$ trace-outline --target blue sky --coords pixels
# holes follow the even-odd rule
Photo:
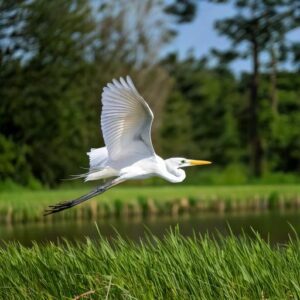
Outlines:
[[[178,35],[170,45],[165,50],[166,52],[171,51],[177,51],[182,59],[190,49],[193,49],[196,56],[199,57],[209,53],[209,50],[214,47],[222,50],[228,48],[230,45],[230,41],[223,36],[219,36],[214,27],[214,23],[216,20],[225,18],[233,15],[237,12],[233,7],[227,4],[218,4],[218,5],[205,2],[202,2],[198,9],[197,16],[192,23],[182,24],[177,26]],[[249,60],[237,60],[232,65],[232,69],[237,73],[244,70],[249,70],[251,66]],[[296,40],[300,41],[300,29],[287,35],[289,40]],[[289,68],[289,63],[283,66]]]

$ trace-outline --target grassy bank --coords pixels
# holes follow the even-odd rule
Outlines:
[[[300,241],[296,240],[280,248],[273,248],[257,236],[253,241],[246,237],[238,239],[234,237],[222,238],[218,242],[208,237],[183,238],[179,233],[171,233],[161,241],[150,236],[151,243],[144,242],[137,245],[120,239],[115,242],[112,246],[101,238],[96,242],[89,241],[75,245],[66,244],[62,246],[49,245],[45,246],[36,245],[31,248],[27,248],[17,245],[9,244],[6,249],[0,249],[0,299],[83,299],[83,294],[88,295],[87,299],[273,299],[298,299],[300,295],[299,267],[300,263]]]
[[[111,190],[106,193],[70,210],[51,216],[43,217],[43,211],[50,205],[62,201],[73,199],[87,192],[89,189],[73,189],[57,190],[29,191],[23,190],[0,193],[0,223],[10,223],[34,221],[50,222],[54,220],[69,219],[91,219],[115,217],[131,217],[137,215],[169,214],[176,215],[185,212],[193,213],[197,212],[212,211],[220,212],[229,211],[239,211],[256,210],[300,208],[300,185],[274,185],[264,186],[260,185],[246,186],[217,186],[207,187],[170,185],[161,187],[117,187]]]

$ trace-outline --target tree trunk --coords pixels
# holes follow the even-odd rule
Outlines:
[[[271,106],[273,114],[276,115],[278,111],[278,105],[277,86],[277,61],[275,52],[273,46],[270,51],[271,51]]]
[[[258,100],[259,76],[259,54],[258,43],[254,35],[252,42],[252,55],[253,69],[250,89],[249,122],[250,148],[250,159],[251,167],[253,175],[259,177],[262,172],[262,147],[259,129],[258,118],[259,103]]]

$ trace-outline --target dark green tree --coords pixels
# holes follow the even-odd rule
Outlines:
[[[250,151],[250,161],[252,170],[254,175],[258,176],[262,174],[263,152],[263,143],[260,130],[259,113],[261,108],[259,91],[260,83],[259,75],[261,71],[261,53],[268,52],[272,54],[273,66],[273,73],[275,65],[274,49],[285,49],[286,42],[285,38],[287,33],[299,26],[299,10],[300,8],[298,0],[280,0],[276,1],[262,0],[232,0],[224,1],[212,0],[212,2],[226,2],[231,3],[236,6],[237,12],[235,16],[216,22],[216,27],[220,34],[227,36],[232,42],[232,49],[237,53],[234,58],[241,57],[250,57],[252,64],[252,78],[250,82],[249,89],[248,123]],[[273,102],[273,106],[278,105]],[[275,84],[274,77],[273,84]]]
[[[187,153],[195,157],[201,157],[218,162],[218,165],[228,165],[228,162],[237,163],[242,159],[243,153],[241,150],[238,130],[239,98],[237,91],[237,84],[233,75],[227,70],[211,69],[206,64],[206,60],[198,60],[193,57],[190,57],[183,61],[177,61],[176,56],[172,55],[164,63],[169,72],[173,74],[175,81],[171,98],[167,101],[166,114],[165,118],[170,121],[164,125],[165,132],[173,133],[174,137],[165,136],[165,142],[168,146],[174,143],[175,135],[179,132],[187,132],[187,136],[182,137],[178,135],[179,140],[184,139],[185,144],[179,147],[185,147]],[[177,107],[178,119],[173,107]]]
[[[154,109],[157,119],[154,130],[154,139],[159,142],[159,122],[170,86],[170,76],[157,65],[159,51],[172,37],[163,10],[164,6],[160,0],[102,1],[100,6],[84,0],[48,1],[44,0],[24,1],[0,1],[0,52],[1,74],[0,97],[1,101],[0,112],[0,162],[6,161],[0,165],[0,179],[10,178],[20,183],[27,184],[29,179],[33,177],[49,185],[54,185],[71,174],[82,172],[78,167],[87,165],[86,152],[92,147],[98,147],[102,144],[99,125],[101,87],[113,78],[129,74],[133,77],[139,89]]]
[[[169,96],[165,106],[164,114],[162,120],[161,137],[162,141],[161,142],[162,154],[164,157],[177,156],[191,156],[191,145],[193,144],[192,135],[192,121],[190,117],[190,110],[191,112],[190,104],[181,93],[179,90],[173,90]]]
[[[177,23],[183,23],[190,22],[193,20],[196,15],[197,9],[197,5],[196,0],[175,0],[170,4],[169,4],[165,7],[165,11],[166,13],[174,16],[176,20]]]
[[[277,84],[278,110],[275,119],[269,108],[267,98],[269,91],[269,74],[262,74],[262,102],[263,106],[262,117],[271,120],[270,126],[263,131],[263,133],[267,142],[266,153],[267,169],[276,172],[290,172],[299,173],[300,167],[300,163],[299,159],[300,155],[300,144],[298,127],[300,127],[300,74],[292,72],[282,71],[277,73]]]
[[[94,30],[94,26],[89,7],[85,1],[68,0],[63,2],[39,0],[35,1],[25,1],[11,11],[17,9],[22,17],[12,29],[18,30],[17,34],[21,39],[13,35],[8,42],[11,53],[4,52],[1,68],[1,99],[0,120],[1,134],[13,144],[15,153],[22,151],[27,167],[24,169],[20,168],[15,163],[15,172],[12,176],[14,180],[25,183],[29,172],[35,177],[46,183],[52,185],[72,172],[75,165],[80,165],[82,161],[76,153],[86,150],[86,134],[84,124],[85,115],[79,112],[85,111],[85,91],[88,87],[80,85],[87,73],[86,62],[87,49],[91,42],[90,37]],[[10,12],[6,9],[5,13],[9,16]],[[23,170],[28,170],[27,175]]]

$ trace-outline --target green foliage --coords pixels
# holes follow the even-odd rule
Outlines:
[[[214,55],[220,58],[219,64],[213,67],[208,58],[199,59],[190,55],[182,61],[172,54],[159,61],[158,57],[162,46],[169,42],[174,33],[167,14],[176,15],[179,22],[188,22],[196,15],[197,1],[171,1],[165,6],[160,0],[140,1],[105,1],[100,5],[82,0],[50,1],[43,0],[25,1],[0,1],[0,100],[0,181],[9,186],[11,181],[38,189],[41,183],[45,186],[55,186],[71,174],[81,173],[80,167],[87,167],[87,158],[85,154],[90,148],[104,145],[99,133],[99,94],[103,86],[113,78],[130,74],[155,114],[152,137],[157,153],[165,157],[178,156],[212,160],[217,167],[207,168],[188,179],[188,183],[242,184],[251,180],[249,168],[252,157],[249,140],[251,128],[249,104],[249,86],[252,74],[244,74],[238,78],[228,68],[228,62],[244,54],[238,46],[223,55],[220,50],[214,50]],[[258,20],[259,30],[257,36],[260,47],[259,52],[275,49],[275,61],[269,64],[259,78],[257,117],[258,132],[262,148],[263,181],[268,182],[271,173],[277,173],[269,180],[282,179],[282,172],[289,173],[284,181],[290,182],[300,170],[300,144],[298,129],[300,125],[299,103],[300,91],[299,72],[274,72],[274,65],[286,57],[278,53],[294,54],[297,62],[297,48],[295,44],[292,52],[285,42],[285,33],[299,25],[292,22],[296,10],[291,10],[296,1],[265,1],[252,9],[261,13],[267,7],[266,15]],[[220,32],[229,36],[236,43],[249,42],[255,24],[243,15],[217,24]],[[264,27],[269,20],[277,19],[276,10],[281,15],[289,12],[281,29],[273,22],[274,30],[264,31]],[[242,12],[251,10],[251,5],[257,1],[232,1]],[[163,180],[154,178],[145,183],[161,185]]]
[[[289,174],[282,172],[273,172],[271,173],[267,172],[259,179],[252,178],[249,182],[256,184],[278,184],[278,182],[282,183],[283,184],[298,184],[300,180],[300,178],[299,174],[295,174],[291,173]]]
[[[164,111],[162,131],[161,135],[162,140],[161,144],[163,154],[168,155],[178,156],[183,155],[191,155],[190,151],[190,147],[192,143],[193,130],[191,122],[190,113],[191,109],[190,104],[182,94],[177,89],[171,93],[165,105],[165,109]]]
[[[86,37],[91,33],[92,27],[89,18],[89,9],[85,2],[79,1],[77,9],[73,9],[74,2],[66,1],[58,7],[57,1],[34,1],[27,4],[23,9],[27,11],[22,30],[22,36],[27,41],[20,45],[19,51],[26,53],[28,45],[34,57],[30,58],[23,56],[23,61],[8,62],[3,65],[4,70],[2,79],[3,85],[0,92],[2,101],[2,107],[0,114],[1,132],[10,139],[15,146],[12,152],[16,155],[15,160],[25,160],[30,162],[30,168],[26,175],[30,175],[38,178],[45,183],[54,184],[58,178],[63,178],[74,169],[74,163],[79,165],[82,161],[75,151],[70,153],[70,147],[82,152],[86,150],[84,120],[85,116],[78,112],[85,110],[84,91],[85,87],[80,87],[81,76],[87,68],[84,58],[86,43]],[[18,174],[21,168],[20,164],[14,163],[15,170],[10,174],[11,178],[22,183],[19,177],[26,177],[23,170]],[[60,157],[64,157],[63,161]]]
[[[165,11],[169,14],[176,18],[177,23],[182,23],[191,22],[194,18],[196,16],[196,12],[197,8],[195,0],[174,0],[174,2],[166,6]]]
[[[134,8],[139,12],[132,16],[133,11],[125,1],[113,4],[109,1],[97,11],[97,5],[81,0],[52,1],[36,0],[34,1],[0,1],[1,22],[0,27],[0,61],[1,65],[0,84],[0,180],[11,179],[21,184],[35,186],[34,177],[46,185],[53,186],[71,174],[81,173],[80,167],[87,167],[87,158],[84,153],[91,147],[100,146],[102,141],[99,137],[99,94],[104,84],[115,76],[138,73],[138,66],[145,66],[154,60],[160,47],[169,39],[168,30],[161,14],[154,15],[155,10],[162,9],[159,0],[148,1],[146,5],[137,0]],[[158,96],[157,86],[163,81],[167,92],[168,88],[168,76],[157,67],[151,67],[139,77],[138,86],[144,86],[148,76],[155,76],[158,81],[152,80],[148,87],[152,91],[152,96],[163,104],[165,98],[160,91]],[[130,24],[126,21],[131,16]],[[151,93],[145,91],[146,96]],[[151,27],[150,33],[147,26]],[[150,36],[155,33],[155,38]]]
[[[193,173],[194,179],[186,179],[195,183],[204,181],[205,184],[212,183],[231,183],[242,184],[253,180],[251,173],[248,168],[251,154],[248,150],[249,144],[248,107],[248,86],[251,79],[249,74],[245,74],[239,79],[235,78],[228,69],[221,67],[209,68],[204,60],[197,60],[192,57],[179,62],[174,54],[162,62],[176,80],[168,102],[166,103],[162,142],[167,156],[174,155],[174,151],[182,156],[190,156],[194,158],[203,158],[211,160],[216,165],[218,170],[214,172],[214,166],[210,166],[200,177]],[[283,181],[290,182],[291,178],[297,179],[296,173],[300,170],[299,161],[300,154],[299,145],[299,118],[300,114],[299,99],[299,76],[293,72],[278,72],[277,78],[278,109],[275,115],[271,108],[270,89],[270,73],[261,75],[261,85],[259,91],[261,101],[259,113],[260,134],[264,153],[262,181],[266,183],[270,179],[270,183],[274,183],[275,178],[283,179],[284,175],[277,175],[281,172],[289,173]],[[239,174],[235,177],[235,171],[230,171],[239,169]],[[274,172],[273,180],[269,175]]]
[[[263,54],[268,58],[271,78],[269,82],[270,86],[270,101],[268,110],[276,115],[278,102],[277,95],[277,63],[289,60],[289,53],[293,48],[295,54],[295,45],[291,45],[287,39],[287,34],[300,26],[299,19],[299,15],[300,9],[298,0],[283,1],[229,0],[220,1],[216,0],[210,0],[213,2],[228,2],[236,7],[237,13],[231,17],[216,21],[215,26],[219,33],[229,38],[231,42],[231,49],[219,51],[215,50],[214,53],[220,60],[220,64],[226,64],[237,58],[246,58],[250,57],[252,67],[249,88],[249,104],[247,107],[246,127],[248,132],[248,137],[251,171],[256,176],[260,176],[263,171],[263,166],[265,155],[261,128],[263,128],[265,122],[261,122],[261,110],[264,109],[265,104],[260,96],[262,82],[259,76],[261,72]]]
[[[283,247],[277,246],[273,247],[265,241],[257,234],[251,239],[245,236],[238,238],[231,236],[224,238],[212,239],[209,235],[185,238],[177,231],[167,233],[164,239],[160,241],[154,235],[149,234],[147,239],[137,244],[118,238],[112,244],[100,236],[98,240],[94,241],[88,240],[84,243],[71,244],[66,241],[57,246],[53,244],[40,246],[36,244],[28,249],[17,244],[9,244],[4,248],[0,249],[0,261],[1,265],[0,282],[5,288],[0,289],[0,297],[4,299],[42,299],[63,298],[74,299],[86,294],[91,299],[233,299],[296,299],[300,296],[299,273],[299,240],[291,241]]]
[[[0,135],[0,178],[3,178],[7,176],[7,177],[13,175],[15,171],[14,162],[16,158],[16,154],[14,150],[14,144],[3,136],[4,135]]]
[[[229,71],[209,68],[204,61],[199,61],[191,57],[183,61],[177,61],[177,58],[171,56],[164,61],[165,66],[176,79],[175,86],[175,90],[170,97],[171,100],[177,94],[176,99],[172,102],[167,102],[165,112],[165,119],[170,121],[163,128],[173,128],[176,134],[180,131],[175,129],[175,122],[180,123],[187,133],[183,138],[178,133],[177,138],[171,135],[166,135],[164,141],[169,147],[170,155],[179,148],[175,147],[172,149],[170,145],[175,145],[186,142],[190,139],[189,145],[183,145],[180,147],[188,147],[187,153],[195,158],[202,158],[211,160],[215,162],[219,165],[227,165],[229,160],[232,163],[238,162],[243,153],[240,148],[238,128],[239,99],[237,83],[233,76]],[[171,107],[176,100],[177,106],[177,114]],[[182,114],[187,111],[183,117]]]
[[[287,171],[289,170],[298,172],[300,165],[300,149],[299,130],[296,129],[300,127],[300,104],[299,100],[300,96],[300,74],[296,73],[295,75],[287,73],[279,73],[278,78],[278,100],[279,98],[278,114],[272,119],[271,130],[272,138],[269,146],[270,150],[270,161],[273,162],[273,168],[276,170]]]
[[[247,183],[248,181],[249,183],[249,177],[247,169],[244,165],[235,164],[231,164],[226,167],[221,170],[222,169],[213,170],[212,174],[209,174],[210,172],[206,175],[202,174],[204,175],[204,182],[210,178],[210,180],[211,184],[220,185],[234,185],[238,184],[242,185]],[[205,181],[205,177],[207,178]]]

